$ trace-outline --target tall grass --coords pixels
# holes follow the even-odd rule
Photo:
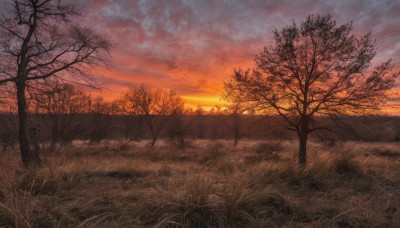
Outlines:
[[[26,171],[6,164],[0,168],[0,226],[5,227],[244,227],[311,226],[315,227],[360,226],[384,226],[395,227],[400,224],[400,169],[400,148],[391,144],[339,143],[332,149],[317,143],[310,143],[308,164],[306,168],[299,168],[296,157],[297,149],[296,141],[270,142],[244,141],[237,147],[232,147],[229,141],[209,142],[204,140],[191,142],[189,147],[183,151],[172,150],[167,143],[161,143],[154,148],[143,142],[134,142],[125,150],[112,150],[113,144],[109,143],[110,150],[104,150],[103,146],[76,145],[65,149],[63,156],[47,155],[41,168]],[[6,154],[10,164],[17,164],[19,159],[17,154]]]

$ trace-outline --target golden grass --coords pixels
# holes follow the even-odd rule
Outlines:
[[[62,154],[45,155],[42,167],[32,170],[20,169],[18,154],[4,154],[0,162],[0,226],[11,227],[272,227],[276,226],[297,227],[377,226],[392,227],[400,226],[400,145],[387,143],[362,143],[350,142],[338,143],[333,149],[317,143],[309,143],[308,165],[304,169],[297,167],[297,143],[288,141],[278,142],[244,141],[236,148],[228,141],[215,141],[200,140],[191,142],[185,151],[175,150],[166,140],[153,149],[146,141],[132,143],[123,151],[118,150],[119,142],[96,145],[89,145],[79,142],[63,150]]]

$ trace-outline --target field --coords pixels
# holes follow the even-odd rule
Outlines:
[[[339,142],[334,145],[326,145],[311,142],[309,146],[308,165],[304,170],[297,166],[297,141],[242,141],[234,148],[231,141],[194,140],[183,152],[167,141],[160,141],[153,149],[147,141],[134,142],[121,151],[121,142],[109,142],[93,145],[77,142],[56,154],[44,154],[41,167],[26,171],[21,168],[18,153],[9,151],[1,155],[0,164],[1,189],[0,194],[0,226],[13,227],[237,227],[400,227],[400,144],[394,143]]]

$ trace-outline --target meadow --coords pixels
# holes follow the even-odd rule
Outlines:
[[[400,227],[400,144],[394,143],[340,142],[330,145],[314,142],[309,143],[308,165],[305,169],[297,167],[297,141],[266,141],[242,140],[236,148],[231,141],[219,140],[189,140],[186,150],[181,151],[171,141],[163,140],[152,147],[150,141],[137,141],[121,148],[123,142],[109,141],[98,144],[91,144],[80,141],[75,141],[58,153],[43,154],[42,166],[25,170],[21,167],[19,153],[10,151],[2,154],[0,161],[0,227],[7,227],[378,227]]]

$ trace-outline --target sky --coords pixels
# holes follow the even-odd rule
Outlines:
[[[271,42],[274,30],[295,22],[299,24],[310,14],[331,14],[338,24],[353,22],[354,34],[361,35],[371,31],[378,44],[378,51],[375,61],[379,62],[391,58],[396,63],[400,63],[400,0],[353,0],[333,1],[301,0],[295,1],[287,0],[139,0],[84,0],[86,20],[115,44],[111,54],[112,64],[108,70],[99,70],[94,73],[96,80],[104,88],[101,92],[109,98],[117,97],[125,88],[138,83],[145,83],[164,89],[175,89],[185,99],[189,106],[211,106],[223,102],[220,98],[223,91],[223,82],[229,80],[234,69],[240,67],[246,68],[253,66],[253,60],[258,51]],[[400,95],[396,98],[400,103]]]
[[[254,56],[265,46],[271,42],[274,29],[279,29],[294,22],[300,24],[308,14],[331,14],[338,24],[353,22],[353,34],[362,35],[371,31],[378,44],[378,51],[374,61],[378,63],[391,58],[400,66],[400,0],[285,0],[81,0],[84,18],[82,20],[109,39],[115,46],[111,53],[110,69],[99,69],[92,74],[102,89],[101,93],[108,99],[118,98],[130,85],[142,83],[165,89],[175,89],[186,101],[189,107],[200,105],[207,107],[224,103],[220,98],[223,91],[223,82],[229,80],[235,68],[243,68],[252,67]],[[400,104],[400,94],[392,98],[394,103]],[[400,70],[398,65],[395,69]]]

